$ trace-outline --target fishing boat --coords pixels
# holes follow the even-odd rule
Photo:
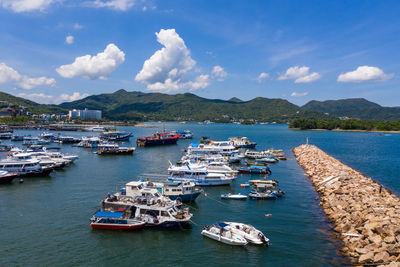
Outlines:
[[[222,222],[218,222],[210,226],[205,226],[202,231],[201,233],[202,235],[223,243],[231,245],[244,246],[248,244],[248,241],[244,238],[237,234],[225,228],[228,225]]]
[[[269,199],[278,199],[278,197],[274,192],[270,191],[261,192],[255,191],[253,191],[248,194],[249,198],[254,200]]]
[[[117,141],[129,141],[129,140],[132,135],[132,133],[127,133],[123,131],[118,131],[115,130],[111,131],[105,131],[100,135],[100,139],[110,141],[116,142]]]
[[[247,137],[232,137],[228,139],[232,145],[237,148],[256,148],[254,147],[258,144],[255,142],[250,142]]]
[[[82,137],[81,141],[77,144],[78,147],[91,148],[97,148],[101,141],[99,137]]]
[[[157,133],[151,136],[137,138],[136,143],[138,147],[158,146],[161,145],[169,145],[176,144],[180,137],[180,135],[178,134],[167,133],[163,132],[164,133]]]
[[[271,170],[267,167],[269,166],[250,166],[248,167],[242,167],[238,169],[239,173],[259,174],[265,174],[269,175],[271,174]]]
[[[225,199],[240,200],[246,200],[247,198],[247,196],[245,195],[239,194],[241,193],[237,194],[233,194],[229,193],[227,194],[221,194],[221,199]]]
[[[248,242],[259,245],[263,244],[268,245],[269,245],[269,240],[261,231],[257,230],[254,226],[247,224],[240,223],[234,222],[224,222],[222,223],[226,224],[225,229],[232,231],[232,232],[241,236],[247,240]]]
[[[194,183],[199,186],[209,186],[226,185],[230,185],[235,178],[221,173],[210,173],[205,167],[201,167],[191,168],[188,164],[185,166],[179,166],[171,165],[168,170],[169,177],[168,178],[169,181],[190,181]]]
[[[0,184],[7,183],[11,183],[14,178],[18,177],[19,174],[16,172],[0,171]]]
[[[95,153],[99,155],[122,154],[134,154],[132,153],[136,150],[135,149],[134,147],[121,147],[117,144],[108,143],[106,144],[100,144],[98,145],[98,149]]]
[[[98,211],[91,219],[90,226],[94,229],[117,230],[135,230],[143,228],[146,223],[139,220],[124,218],[124,212],[116,212]]]

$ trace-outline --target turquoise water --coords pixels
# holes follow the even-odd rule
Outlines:
[[[290,159],[271,165],[272,178],[279,180],[280,186],[288,194],[285,198],[275,201],[222,201],[218,198],[221,193],[234,192],[246,193],[248,189],[241,189],[239,185],[249,179],[248,175],[239,176],[237,182],[230,187],[205,188],[207,196],[200,196],[191,209],[194,215],[190,229],[171,230],[149,229],[131,232],[92,231],[89,225],[89,219],[107,193],[116,191],[128,181],[135,180],[147,173],[166,174],[169,159],[173,163],[181,157],[181,150],[187,147],[191,141],[182,139],[177,146],[140,148],[131,156],[98,156],[85,149],[64,145],[61,152],[78,154],[80,158],[75,164],[46,178],[25,179],[23,184],[0,185],[0,266],[36,266],[40,265],[75,266],[108,266],[112,265],[133,266],[333,266],[349,264],[338,252],[340,242],[332,237],[333,232],[315,198],[317,194],[302,170],[293,159],[291,149],[305,142],[307,135],[312,143],[356,169],[370,176],[396,192],[400,193],[400,133],[384,136],[374,133],[358,133],[299,131],[288,130],[286,125],[268,125],[246,126],[226,124],[212,124],[208,125],[167,123],[165,129],[189,129],[194,133],[196,141],[202,136],[209,136],[215,140],[224,140],[231,136],[246,136],[258,143],[258,149],[282,148]],[[236,221],[248,223],[263,231],[271,241],[271,247],[248,246],[244,247],[233,247],[202,237],[200,233],[203,225],[214,223],[219,220]],[[135,137],[147,135],[162,129],[162,124],[156,124],[159,128],[126,127],[122,129],[134,132]],[[18,131],[35,135],[40,132]],[[79,136],[83,133],[67,133]],[[134,145],[134,137],[129,145]],[[272,217],[264,217],[268,212]]]

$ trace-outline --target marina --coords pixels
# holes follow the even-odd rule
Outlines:
[[[154,184],[148,193],[154,194],[159,192],[156,183],[165,182],[168,175],[169,161],[178,161],[192,141],[181,139],[177,146],[165,146],[142,149],[137,149],[132,157],[115,156],[111,157],[97,157],[91,150],[64,144],[59,152],[65,155],[74,154],[80,157],[66,169],[53,171],[50,176],[26,179],[22,185],[15,182],[0,187],[2,200],[6,207],[13,207],[20,202],[21,196],[25,200],[29,199],[29,205],[6,211],[17,217],[19,213],[32,217],[28,220],[42,221],[42,218],[51,216],[54,222],[45,228],[39,224],[35,226],[36,232],[21,228],[22,234],[44,244],[45,240],[35,233],[41,230],[55,235],[57,239],[71,245],[71,252],[77,255],[84,255],[87,262],[107,261],[110,247],[118,248],[117,256],[129,258],[131,249],[144,253],[152,246],[177,257],[183,253],[202,260],[202,265],[217,260],[224,264],[230,263],[231,246],[201,237],[200,233],[204,226],[217,222],[238,222],[251,225],[265,234],[270,244],[269,248],[249,245],[244,246],[251,251],[251,257],[239,246],[235,250],[238,263],[245,264],[249,261],[256,265],[262,265],[268,259],[283,265],[291,265],[300,260],[305,265],[320,262],[324,265],[341,265],[347,263],[347,258],[340,256],[340,240],[331,237],[333,230],[315,199],[316,194],[308,178],[304,176],[302,169],[292,160],[280,161],[270,166],[272,173],[266,180],[259,175],[239,174],[230,186],[210,187],[203,187],[204,193],[199,195],[194,202],[185,204],[181,208],[190,208],[186,216],[191,219],[185,223],[175,223],[164,221],[167,226],[178,226],[178,230],[159,231],[153,218],[146,216],[148,223],[153,223],[139,231],[134,230],[134,236],[120,231],[91,231],[90,219],[101,206],[101,202],[109,192],[111,196],[132,181],[138,181],[146,177],[146,173],[164,174],[161,178],[149,177]],[[292,156],[290,149],[305,141],[305,133],[287,130],[285,125],[240,126],[234,125],[200,125],[187,123],[185,126],[198,136],[208,135],[217,140],[227,140],[234,132],[242,136],[247,136],[256,142],[261,149],[269,147],[278,147],[284,150],[289,160]],[[230,193],[247,196],[257,183],[271,184],[271,190],[278,185],[285,191],[286,195],[278,200],[247,201],[221,200],[221,195]],[[46,249],[35,246],[27,254],[39,253],[43,256],[37,258],[33,257],[33,262],[37,264],[48,262],[56,263],[59,259],[46,253]],[[350,136],[344,137],[339,133],[311,133],[311,140],[328,145],[328,150],[330,144],[323,141],[328,134],[343,141],[348,148]],[[136,136],[148,136],[155,129],[139,128],[123,128],[124,131],[134,132]],[[6,263],[12,264],[14,260],[23,260],[10,250],[7,255],[0,253]],[[105,203],[106,212],[118,212],[118,202],[110,200]],[[52,203],[46,201],[46,208],[32,215],[30,209],[50,198]],[[4,239],[12,244],[11,239],[20,240],[10,227]],[[139,264],[148,263],[149,257],[144,255],[131,257]],[[146,204],[133,203],[138,209],[157,210]],[[110,223],[125,226],[125,218],[120,217]],[[192,245],[177,251],[171,247],[183,243]],[[53,211],[62,207],[68,218]],[[18,134],[37,136],[39,132],[23,132]],[[31,242],[25,239],[19,246],[31,246]],[[8,217],[1,217],[1,225],[7,225]],[[75,259],[61,258],[70,264],[75,264]],[[99,223],[106,223],[105,217],[98,216]],[[107,247],[100,247],[99,240],[107,243]],[[69,223],[60,227],[60,223],[66,219]],[[176,124],[167,124],[168,129],[173,129]],[[122,145],[130,147],[135,144],[131,142]],[[57,252],[59,248],[55,247],[48,252]],[[249,188],[240,186],[249,182]],[[88,168],[88,166],[101,166],[101,168]],[[81,132],[77,133],[76,138],[83,136]],[[217,248],[218,253],[209,253]],[[154,238],[158,240],[157,244],[153,243]],[[94,132],[87,132],[89,137]],[[160,222],[166,218],[159,217]],[[173,262],[166,259],[167,264]],[[268,142],[263,141],[267,136]]]

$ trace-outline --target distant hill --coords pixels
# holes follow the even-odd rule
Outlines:
[[[2,92],[0,92],[0,101],[6,101],[13,107],[17,107],[22,106],[24,107],[32,113],[39,114],[46,113],[50,114],[57,113],[64,113],[68,110],[63,109],[63,108],[56,105],[49,105],[39,104],[35,102],[19,97],[13,96],[13,95]],[[2,105],[5,106],[4,102]]]
[[[354,99],[330,100],[321,102],[313,100],[301,107],[301,110],[306,111],[312,110],[327,113],[331,115],[342,117],[346,116],[358,119],[380,121],[400,121],[400,107],[383,107],[377,104],[362,98],[352,98]]]
[[[104,117],[115,120],[123,120],[127,119],[140,120],[169,120],[173,119],[202,121],[200,120],[215,120],[227,115],[231,118],[240,119],[253,119],[265,121],[286,121],[294,116],[299,109],[299,107],[283,99],[271,99],[259,97],[249,101],[242,101],[238,99],[235,101],[230,100],[208,99],[200,97],[190,93],[172,95],[157,93],[129,92],[121,89],[111,94],[106,94],[94,95],[74,102],[62,103],[60,106],[67,109],[77,108],[102,109]]]
[[[361,98],[323,101],[311,101],[300,108],[286,100],[258,97],[246,102],[235,97],[228,100],[208,99],[189,93],[171,95],[159,93],[128,92],[121,89],[113,93],[94,95],[76,101],[63,103],[59,105],[43,105],[12,95],[0,92],[0,101],[7,101],[17,106],[24,106],[32,113],[48,113],[65,114],[71,109],[95,109],[102,110],[104,118],[112,120],[134,120],[138,121],[155,120],[191,120],[198,121],[209,120],[223,122],[227,122],[233,119],[253,120],[268,122],[287,122],[297,118],[333,120],[346,116],[357,119],[381,121],[400,121],[400,107],[384,107]]]

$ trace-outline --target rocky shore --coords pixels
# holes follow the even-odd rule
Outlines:
[[[320,204],[328,218],[334,225],[334,230],[343,242],[342,253],[350,258],[353,264],[379,266],[400,266],[400,199],[395,195],[370,178],[366,177],[348,166],[337,160],[315,146],[309,145],[302,145],[293,149],[299,165],[305,170],[306,175],[310,178],[316,190],[320,195]]]

